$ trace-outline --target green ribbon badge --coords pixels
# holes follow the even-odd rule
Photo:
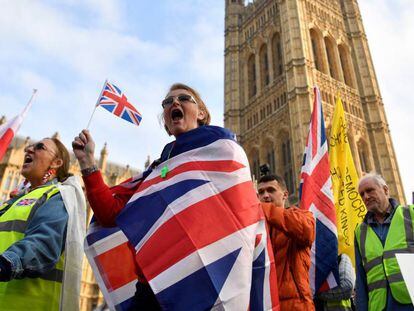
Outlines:
[[[161,172],[161,178],[166,178],[168,172],[168,168],[169,167],[166,166],[162,167]]]

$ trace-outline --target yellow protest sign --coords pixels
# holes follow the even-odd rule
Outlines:
[[[366,213],[366,208],[358,192],[358,177],[353,160],[347,134],[347,124],[341,99],[338,97],[336,105],[331,130],[329,144],[330,169],[331,173],[337,221],[338,241],[338,250],[339,254],[346,253],[351,259],[355,267],[354,242],[354,231],[356,227],[363,219]]]

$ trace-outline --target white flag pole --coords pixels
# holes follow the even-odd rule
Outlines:
[[[33,89],[32,94],[25,109],[24,108],[23,114],[25,114],[30,106],[31,106],[31,104],[37,92],[37,89]]]
[[[95,112],[101,98],[105,89],[106,83],[107,85],[108,80],[106,79],[104,83],[103,87],[98,98],[93,111],[87,125],[86,129],[88,130],[93,116]]]
[[[37,89],[33,89],[32,94],[29,100],[24,109],[20,115],[21,118],[24,118],[26,115],[31,106],[33,100],[37,92]]]

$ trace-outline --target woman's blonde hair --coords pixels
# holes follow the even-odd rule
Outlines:
[[[47,138],[54,142],[57,148],[57,157],[62,160],[62,165],[57,169],[56,176],[59,182],[63,181],[71,175],[69,172],[70,164],[70,157],[69,153],[67,149],[60,140],[54,137],[50,138]]]
[[[204,117],[202,120],[198,120],[198,125],[201,126],[205,125],[209,125],[211,120],[211,116],[210,113],[200,95],[196,90],[189,86],[185,84],[181,83],[174,83],[169,89],[166,95],[167,96],[171,91],[179,89],[183,89],[191,93],[195,100],[198,105],[199,109],[204,112]],[[164,127],[168,134],[171,135],[171,134],[166,125],[165,126],[164,113],[162,116],[162,122],[164,123]]]

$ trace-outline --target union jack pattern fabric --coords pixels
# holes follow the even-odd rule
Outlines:
[[[36,201],[38,200],[36,199],[22,199],[24,200],[20,200],[16,205],[17,206],[25,206],[30,205]]]
[[[85,240],[84,247],[85,253],[94,273],[95,278],[106,301],[111,310],[129,310],[133,309],[134,303],[133,299],[136,289],[137,275],[133,249],[123,232],[118,227],[108,228],[102,228],[93,218]]]
[[[307,139],[307,144],[305,148],[303,164],[301,171],[300,194],[300,208],[312,211],[316,220],[316,235],[315,240],[312,246],[311,256],[310,281],[313,293],[337,286],[338,274],[337,254],[338,249],[336,219],[329,163],[328,149],[325,130],[321,100],[319,91],[315,86],[314,91],[314,96],[313,111],[311,117],[309,133]]]
[[[91,225],[91,231],[86,240],[86,250],[95,272],[99,272],[98,281],[105,298],[111,307],[117,310],[126,310],[135,292],[135,263],[137,263],[148,281],[163,310],[279,310],[276,274],[272,250],[266,229],[265,219],[252,184],[247,158],[243,150],[235,141],[232,133],[219,127],[204,126],[178,136],[174,144],[167,145],[162,154],[160,164],[154,168],[120,186],[129,189],[137,189],[117,219],[118,228],[100,230],[95,223]],[[112,270],[117,268],[126,266],[122,279]],[[162,179],[160,170],[168,166],[167,176]],[[121,265],[110,258],[120,258],[124,258]]]
[[[110,82],[106,81],[102,92],[98,101],[97,106],[100,106],[107,110],[113,114],[123,119],[136,125],[139,125],[142,119],[141,115],[136,109],[128,100],[124,93],[116,86]]]

